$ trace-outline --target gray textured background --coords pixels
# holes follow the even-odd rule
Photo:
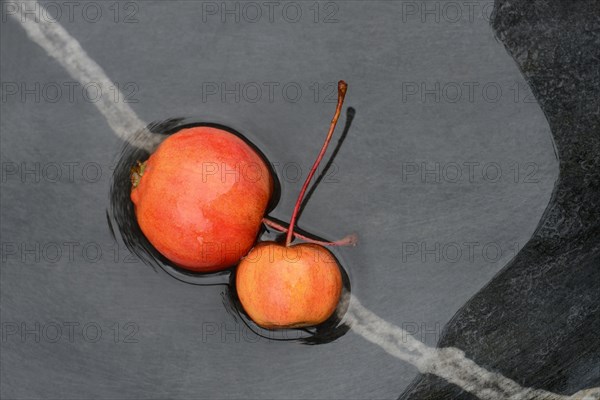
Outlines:
[[[93,24],[79,18],[63,24],[115,82],[137,84],[135,110],[146,122],[176,116],[193,116],[229,125],[250,136],[274,163],[310,166],[324,136],[334,105],[313,100],[309,85],[346,79],[350,86],[346,104],[357,109],[356,119],[335,161],[337,182],[324,182],[315,193],[299,224],[304,229],[333,239],[355,230],[361,238],[360,246],[338,252],[362,303],[389,321],[411,329],[418,324],[417,338],[434,346],[438,330],[514,256],[515,243],[521,248],[532,234],[547,204],[558,170],[548,125],[537,104],[528,101],[525,82],[484,18],[456,22],[403,18],[402,2],[338,2],[337,23],[313,23],[310,2],[300,2],[304,17],[294,25],[277,16],[274,23],[221,22],[215,15],[203,22],[201,2],[138,2],[137,23],[115,23],[111,15]],[[196,287],[176,281],[138,262],[124,262],[127,251],[121,246],[117,263],[105,215],[111,171],[122,143],[116,138],[97,109],[77,93],[74,103],[64,97],[55,103],[11,96],[1,102],[1,152],[3,164],[79,162],[73,182],[65,177],[57,183],[3,175],[1,197],[3,257],[1,275],[1,318],[3,326],[0,394],[5,398],[397,398],[417,372],[351,332],[331,344],[315,346],[257,340],[250,333],[204,336],[207,325],[226,323],[233,331],[236,323],[223,307],[222,287]],[[1,24],[1,80],[26,84],[73,81],[67,72],[27,37],[16,21],[9,19]],[[502,166],[503,178],[494,184],[477,175],[473,181],[427,183],[416,177],[402,178],[402,166],[409,163],[494,162]],[[498,83],[504,92],[498,102],[485,101],[478,90],[474,101],[440,102],[412,97],[403,102],[403,82],[457,82]],[[297,82],[304,92],[297,103],[286,101],[277,89],[273,103],[264,97],[259,102],[222,102],[217,95],[202,99],[203,83]],[[479,242],[473,261],[464,252],[459,263],[420,254],[402,257],[403,244],[447,245]],[[7,334],[11,326],[34,328],[36,321],[43,326],[73,322],[80,324],[71,343],[64,328],[59,341],[53,344],[43,332],[38,342],[33,335]],[[6,253],[7,245],[33,247],[59,243],[64,251],[57,263]],[[283,180],[283,196],[272,216],[288,220],[300,183]],[[131,322],[139,327],[134,343],[114,343],[112,326]],[[513,182],[513,163],[536,163],[535,183]],[[92,184],[81,178],[81,166],[92,161],[102,166],[102,179]],[[93,322],[102,327],[102,337],[96,344],[81,336],[81,326]],[[102,259],[93,263],[83,257],[81,247],[91,241],[102,248]],[[503,250],[498,261],[482,258],[481,245],[492,242]],[[71,261],[63,242],[80,242]],[[511,89],[517,83],[521,89],[516,103]]]

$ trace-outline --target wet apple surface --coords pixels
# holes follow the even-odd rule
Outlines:
[[[336,259],[325,247],[313,244],[305,243],[289,246],[273,242],[262,242],[255,247],[241,262],[236,271],[236,290],[241,303],[252,320],[263,328],[295,328],[316,326],[326,321],[337,308],[342,292],[342,275]]]
[[[224,297],[224,310],[244,323],[249,332],[269,340],[294,341],[316,344],[327,343],[340,337],[348,331],[348,327],[341,322],[348,304],[340,302],[340,298],[348,299],[351,288],[349,277],[335,255],[323,247],[337,248],[356,245],[356,235],[352,234],[336,241],[329,241],[298,229],[292,231],[290,236],[306,243],[289,247],[283,246],[287,251],[277,253],[286,255],[281,261],[294,263],[298,261],[290,257],[296,247],[303,248],[306,244],[312,255],[306,261],[315,268],[296,269],[298,278],[308,271],[305,282],[321,275],[315,271],[326,271],[321,280],[311,287],[317,291],[312,294],[304,293],[311,300],[303,302],[309,307],[300,307],[306,317],[302,317],[302,323],[277,323],[269,325],[257,323],[244,307],[236,287],[239,268],[237,266],[251,261],[254,249],[241,257],[243,262],[236,262],[233,269],[210,271],[194,270],[183,267],[158,249],[141,228],[134,204],[139,200],[137,191],[148,174],[148,161],[163,158],[162,149],[168,148],[170,139],[177,139],[181,133],[198,132],[209,134],[221,133],[231,142],[233,136],[252,149],[252,153],[261,159],[260,166],[265,165],[272,180],[272,192],[269,203],[266,207],[267,212],[275,207],[281,194],[279,177],[262,151],[238,131],[223,125],[177,118],[151,124],[148,129],[164,138],[150,155],[128,144],[124,148],[113,176],[111,215],[117,230],[134,253],[153,267],[162,269],[178,280],[203,287],[221,285],[227,288]],[[252,243],[267,243],[285,243],[290,231],[286,225],[267,216],[257,223],[260,230],[258,236]],[[220,178],[221,171],[211,163],[206,168],[207,177],[197,172],[200,168],[190,172],[201,186],[209,177],[220,176],[216,181],[220,188],[225,181]],[[239,180],[237,170],[230,166],[225,169],[223,178],[234,177]],[[173,178],[166,173],[168,186],[179,193],[184,192],[181,187],[171,185]],[[268,275],[277,269],[267,268],[260,281],[268,280]],[[325,291],[331,294],[320,301],[315,300]],[[266,290],[263,298],[267,299],[276,291]],[[257,174],[248,175],[248,181],[257,181]],[[276,305],[270,305],[267,301],[262,304],[273,310],[277,309]],[[181,160],[182,152],[176,151],[175,160]],[[346,124],[342,135],[346,134],[351,125]],[[328,262],[322,269],[318,265],[320,261]],[[294,296],[281,292],[279,298]],[[233,242],[236,236],[226,236],[227,240]],[[321,310],[310,316],[320,304]],[[174,168],[174,174],[180,174],[181,170]],[[169,202],[157,203],[162,208]],[[145,182],[161,182],[159,178]],[[160,225],[156,232],[163,234]],[[191,209],[192,216],[198,209]],[[187,232],[182,229],[176,233]],[[269,331],[276,328],[279,332]],[[297,202],[302,201],[299,195]]]
[[[203,126],[183,129],[164,140],[153,154],[136,170],[132,172],[132,184],[131,199],[134,204],[136,217],[143,233],[159,252],[180,267],[197,272],[214,272],[234,266],[250,249],[256,240],[262,220],[273,193],[273,177],[264,160],[247,144],[239,137],[227,131],[212,127]]]

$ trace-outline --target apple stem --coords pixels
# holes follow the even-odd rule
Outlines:
[[[294,228],[303,199],[308,187],[308,186],[325,154],[327,148],[332,137],[341,112],[348,85],[342,79],[338,83],[338,96],[336,110],[330,125],[329,131],[321,150],[306,179],[303,185],[294,208],[290,222],[286,240],[286,246],[289,246],[294,236]]]
[[[294,237],[298,238],[305,241],[309,243],[318,244],[324,246],[355,246],[358,241],[358,237],[355,233],[345,236],[344,238],[334,241],[323,241],[312,239],[308,237],[297,232],[293,232]],[[280,232],[287,232],[290,230],[288,228],[276,222],[265,217],[263,219],[263,223],[268,226]]]

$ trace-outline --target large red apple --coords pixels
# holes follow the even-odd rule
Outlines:
[[[136,217],[142,232],[154,247],[168,259],[180,267],[197,272],[214,272],[233,266],[251,249],[257,237],[263,217],[273,192],[274,185],[270,170],[263,159],[253,148],[237,135],[222,129],[204,126],[199,126],[181,130],[165,139],[147,161],[132,170],[132,184],[131,199],[134,205]]]
[[[336,309],[342,292],[342,277],[339,266],[335,258],[325,247],[309,243],[287,246],[273,242],[263,242],[258,245],[240,262],[236,274],[236,289],[240,301],[250,318],[261,327],[269,329],[282,328],[297,328],[317,325],[328,319]]]

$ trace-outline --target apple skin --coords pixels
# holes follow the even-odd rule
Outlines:
[[[337,308],[342,291],[342,276],[338,262],[329,250],[320,245],[305,243],[289,246],[273,242],[262,242],[252,249],[248,255],[239,263],[235,278],[237,294],[244,309],[251,319],[261,327],[269,329],[306,327],[317,325],[327,320]]]
[[[215,127],[199,126],[181,130],[164,140],[146,162],[141,176],[130,192],[137,220],[142,231],[151,244],[165,257],[180,267],[197,272],[213,272],[226,269],[236,264],[251,248],[255,242],[265,213],[273,193],[274,183],[270,170],[261,156],[241,138],[230,132]]]

